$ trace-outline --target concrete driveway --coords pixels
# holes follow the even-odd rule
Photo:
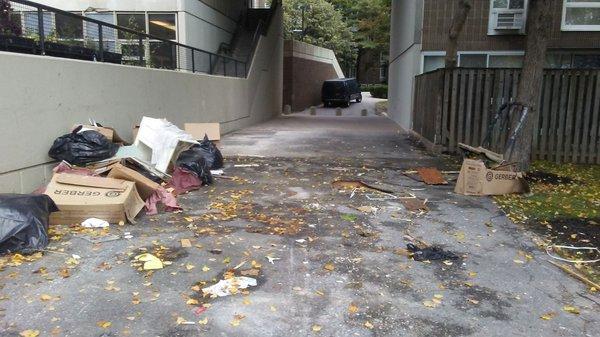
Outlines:
[[[361,116],[362,109],[367,109],[368,115],[371,116],[375,115],[375,107],[376,103],[385,100],[372,97],[369,92],[362,92],[363,98],[362,102],[358,103],[354,101],[351,104],[349,108],[341,107],[342,111],[342,116],[349,117],[354,117]],[[316,116],[336,116],[336,107],[324,107],[321,105],[316,108]],[[305,111],[294,113],[297,114],[310,114],[310,109],[303,110]]]
[[[218,179],[214,185],[178,198],[185,211],[141,217],[136,225],[113,226],[107,231],[96,230],[94,235],[131,233],[133,238],[94,244],[78,237],[82,234],[78,226],[54,228],[52,242],[43,256],[24,261],[6,260],[0,274],[0,336],[17,336],[26,329],[39,330],[41,336],[498,336],[600,336],[598,296],[545,261],[548,257],[533,243],[534,235],[510,222],[488,198],[454,195],[452,183],[445,186],[429,186],[403,175],[402,171],[424,166],[456,170],[456,161],[430,156],[415,146],[385,117],[338,117],[295,114],[227,135],[222,142],[228,179]],[[257,286],[238,290],[238,294],[217,298],[203,297],[199,289],[218,283],[226,275],[245,275],[257,279]],[[456,260],[419,262],[407,257],[403,248],[412,241],[441,247],[459,256]],[[151,252],[171,263],[154,272],[140,270],[132,264],[133,257],[141,252]],[[332,181],[359,179],[394,192],[395,197],[368,190],[338,189]],[[400,198],[412,195],[427,202],[427,211],[409,211]],[[192,247],[182,247],[180,239],[189,239]],[[565,311],[565,306],[575,307],[579,314]]]

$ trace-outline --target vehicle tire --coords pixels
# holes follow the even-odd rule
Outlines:
[[[362,100],[362,95],[360,95],[356,100],[357,103],[360,103]]]
[[[350,107],[351,103],[351,101],[350,97],[348,97],[345,102],[344,105],[346,107]]]

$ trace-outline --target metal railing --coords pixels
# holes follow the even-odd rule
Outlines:
[[[142,32],[138,21],[135,14],[123,14],[130,17],[126,27],[101,20],[103,12],[97,10],[85,15],[96,16],[100,19],[80,15],[26,0],[0,0],[1,4],[10,3],[9,10],[0,12],[0,51],[8,51],[128,65],[152,68],[187,71],[195,73],[204,73],[235,77],[247,77],[247,62],[223,55],[219,55],[162,37]],[[233,67],[220,73],[211,66],[217,57],[225,59]],[[159,22],[164,26],[165,22]]]

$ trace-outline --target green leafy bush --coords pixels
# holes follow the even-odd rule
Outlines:
[[[388,85],[384,84],[367,84],[361,86],[361,90],[370,92],[371,95],[376,98],[387,99],[388,97]]]

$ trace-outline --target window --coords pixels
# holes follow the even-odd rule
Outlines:
[[[488,24],[488,35],[519,34],[525,34],[525,28],[527,0],[490,0],[490,8]]]
[[[562,30],[571,31],[600,31],[600,0],[564,0],[563,7]]]
[[[117,14],[117,25],[131,29],[135,31],[146,33],[146,21],[145,14]],[[128,33],[119,30],[118,35],[118,39],[129,39],[127,40],[137,39],[137,35]]]
[[[83,39],[83,22],[81,19],[74,17],[57,13],[55,16],[56,34],[59,39]]]
[[[172,40],[176,40],[176,20],[174,14],[148,14],[149,28],[149,34],[163,39]]]
[[[523,55],[489,55],[488,66],[490,68],[522,68],[523,64]]]
[[[423,61],[423,72],[427,72],[435,70],[440,68],[444,68],[445,64],[445,56],[441,55],[425,55]]]
[[[107,27],[103,27],[102,31],[103,37],[103,50],[110,52],[116,52],[116,30],[112,28]],[[98,48],[99,34],[98,25],[95,23],[85,22],[84,29],[85,27],[85,35],[87,40],[91,40],[94,44],[94,48]],[[99,21],[111,24],[115,23],[114,12],[109,12],[107,13],[85,13],[85,16]]]
[[[486,68],[487,66],[487,54],[459,54],[459,57],[458,64],[461,67],[476,68]]]

